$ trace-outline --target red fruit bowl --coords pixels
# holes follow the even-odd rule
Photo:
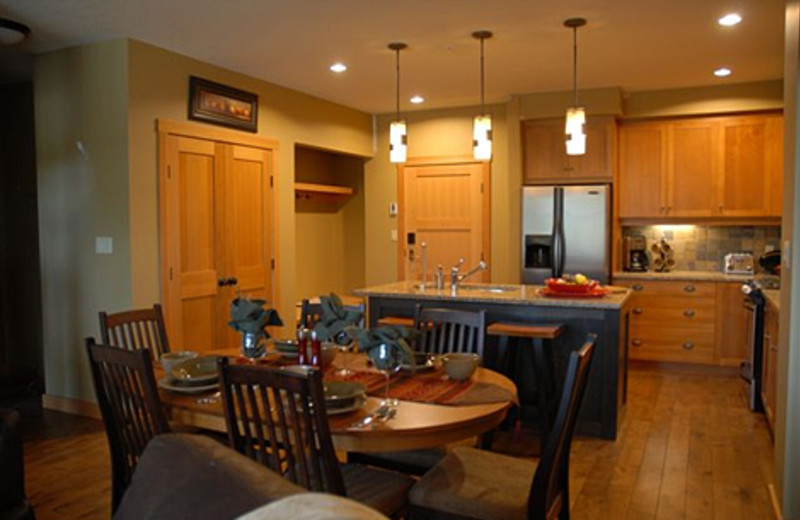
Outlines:
[[[597,287],[598,283],[596,280],[591,280],[585,284],[581,284],[566,282],[559,282],[559,279],[553,278],[548,278],[545,282],[547,287],[550,291],[559,293],[580,294],[589,293]]]

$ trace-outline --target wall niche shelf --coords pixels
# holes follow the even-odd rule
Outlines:
[[[350,199],[354,195],[355,191],[352,187],[326,184],[295,182],[295,190],[296,210],[301,211],[335,212],[342,208]]]

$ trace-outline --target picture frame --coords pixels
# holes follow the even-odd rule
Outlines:
[[[210,123],[251,132],[257,132],[258,102],[258,95],[194,76],[190,76],[189,91],[188,118],[192,120]]]

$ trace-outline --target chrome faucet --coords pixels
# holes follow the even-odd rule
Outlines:
[[[488,265],[485,261],[481,260],[477,266],[471,270],[463,274],[460,273],[460,267],[464,264],[465,260],[464,258],[460,258],[458,263],[451,268],[451,282],[450,287],[452,296],[453,295],[457,294],[458,284],[467,278],[480,271],[487,269]]]

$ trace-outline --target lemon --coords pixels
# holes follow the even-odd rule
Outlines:
[[[582,285],[584,285],[588,283],[589,279],[584,275],[580,273],[577,273],[574,278],[576,283]]]

